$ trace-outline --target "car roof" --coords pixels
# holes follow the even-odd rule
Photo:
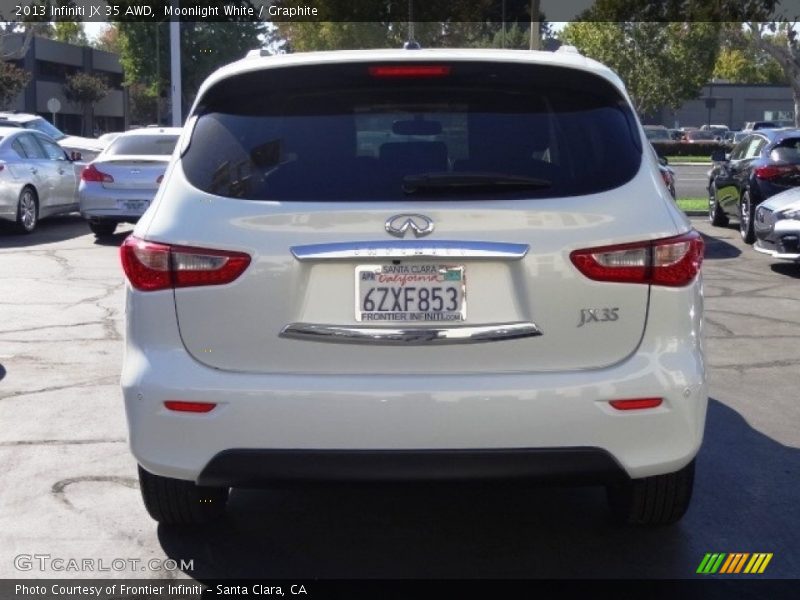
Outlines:
[[[21,123],[26,122],[32,120],[36,118],[42,118],[38,115],[26,113],[19,113],[3,111],[0,111],[0,121],[7,121],[17,123]]]
[[[26,132],[30,130],[28,130],[21,128],[15,127],[5,126],[0,123],[0,136],[6,137],[7,136],[22,132]]]
[[[182,128],[180,127],[160,127],[156,128],[147,127],[145,128],[140,128],[118,133],[120,134],[114,140],[124,137],[142,136],[165,135],[180,135]]]
[[[205,94],[208,89],[226,79],[240,74],[275,68],[375,61],[385,61],[389,63],[404,63],[438,61],[463,62],[471,61],[516,64],[533,64],[568,67],[593,73],[606,79],[627,96],[622,80],[609,67],[582,55],[573,46],[563,46],[557,51],[526,51],[498,49],[430,49],[408,50],[403,49],[347,50],[267,55],[263,56],[257,51],[250,52],[247,57],[224,66],[211,74],[204,82],[198,91],[192,111]]]
[[[788,138],[800,137],[800,128],[765,128],[761,129],[747,131],[748,134],[762,135],[767,138],[771,142],[778,142]]]

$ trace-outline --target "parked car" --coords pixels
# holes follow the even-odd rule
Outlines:
[[[709,130],[701,130],[691,130],[686,132],[685,137],[685,141],[688,143],[713,143],[718,142],[721,140],[720,136]]]
[[[701,126],[701,130],[709,132],[713,134],[715,138],[719,141],[724,141],[730,130],[728,126],[719,124],[713,124],[711,125],[705,124]]]
[[[737,144],[728,156],[721,149],[712,155],[713,166],[709,173],[709,221],[716,226],[726,226],[731,218],[739,221],[740,234],[745,243],[753,243],[755,237],[753,216],[757,206],[766,199],[790,188],[800,185],[800,129],[764,129],[752,132]]]
[[[676,199],[675,178],[675,172],[669,165],[668,159],[665,157],[659,157],[654,147],[650,143],[650,149],[658,164],[659,170],[664,183],[673,199]]]
[[[39,131],[47,135],[54,140],[75,160],[91,161],[106,146],[97,139],[76,136],[70,136],[62,132],[44,118],[34,114],[11,112],[0,112],[0,126],[19,127]]]
[[[668,132],[671,140],[675,141],[679,141],[678,142],[683,140],[683,132],[682,132],[678,129],[667,129]]]
[[[217,70],[202,85],[154,203],[120,247],[127,283],[127,337],[121,384],[144,503],[152,518],[164,523],[201,523],[222,515],[230,489],[290,480],[437,480],[543,478],[606,484],[613,513],[623,522],[648,526],[676,522],[688,507],[708,402],[701,338],[703,240],[668,195],[621,80],[610,69],[573,51],[441,50],[351,51],[251,57]],[[377,157],[362,153],[361,133],[369,131],[405,137],[379,146]]]
[[[643,126],[647,139],[651,142],[657,141],[658,142],[669,142],[674,141],[670,135],[669,131],[664,126]]]
[[[106,147],[123,132],[110,132],[100,135],[97,139],[104,147]]]
[[[752,131],[764,129],[781,128],[793,127],[794,125],[793,121],[783,120],[778,120],[776,121],[754,121],[745,123],[743,130]]]
[[[771,197],[760,204],[755,211],[754,227],[755,237],[754,249],[778,259],[796,261],[800,261],[800,188],[796,187]]]
[[[60,146],[51,138],[39,132],[13,127],[0,127],[0,219],[14,223],[17,230],[22,233],[31,233],[36,227],[40,219],[59,214],[74,212],[77,208],[76,194],[77,182],[77,168]]]
[[[92,232],[97,236],[107,236],[113,234],[120,222],[136,223],[148,207],[158,189],[180,133],[180,128],[134,129],[121,134],[82,171],[79,191],[80,213],[87,221]]]

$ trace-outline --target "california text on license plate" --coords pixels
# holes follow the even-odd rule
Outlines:
[[[388,322],[423,322],[464,321],[466,317],[465,288],[465,266],[431,263],[404,263],[398,264],[381,264],[359,265],[355,267],[355,321]]]

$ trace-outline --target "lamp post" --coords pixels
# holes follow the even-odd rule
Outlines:
[[[712,110],[715,106],[716,100],[713,95],[713,77],[709,82],[709,92],[705,102],[708,112],[707,123],[710,129],[712,118]]]

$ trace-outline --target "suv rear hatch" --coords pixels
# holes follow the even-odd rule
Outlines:
[[[446,62],[324,64],[265,69],[234,76],[210,88],[198,101],[191,123],[191,139],[171,175],[146,237],[152,241],[248,253],[253,261],[233,283],[175,289],[175,305],[184,346],[200,362],[224,370],[271,373],[405,373],[412,375],[447,373],[557,371],[600,368],[625,359],[637,349],[647,321],[648,285],[593,281],[578,271],[569,256],[576,249],[675,235],[676,230],[662,203],[657,173],[642,167],[641,141],[634,115],[620,91],[605,78],[579,69],[543,65],[464,61]],[[427,335],[436,328],[450,331],[443,336]],[[465,330],[476,337],[458,339]]]

